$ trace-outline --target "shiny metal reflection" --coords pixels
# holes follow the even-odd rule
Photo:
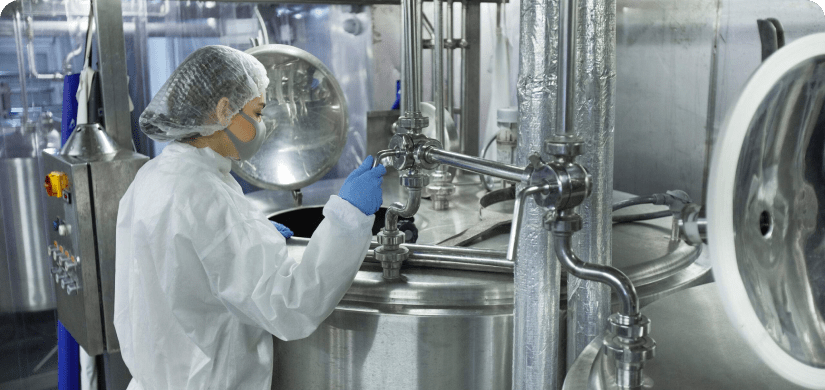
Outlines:
[[[233,163],[233,171],[245,180],[261,188],[279,190],[293,190],[302,188],[318,180],[331,169],[338,160],[346,143],[346,136],[348,128],[348,116],[346,99],[336,79],[321,61],[306,51],[288,45],[265,45],[246,50],[263,64],[270,80],[266,93],[266,106],[263,113],[268,135],[260,151],[251,159],[242,163]]]
[[[815,367],[825,368],[825,233],[825,114],[825,54],[799,64],[787,71],[766,96],[752,96],[743,98],[762,99],[751,121],[740,152],[734,185],[733,222],[738,268],[752,306],[768,333],[780,347],[799,361]]]

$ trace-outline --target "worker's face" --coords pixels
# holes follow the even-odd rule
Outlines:
[[[255,137],[256,133],[255,127],[239,114],[235,114],[232,118],[230,123],[227,127],[237,138],[243,142],[249,142]],[[265,105],[263,96],[258,96],[245,105],[242,110],[247,115],[258,122],[262,121],[262,111]]]

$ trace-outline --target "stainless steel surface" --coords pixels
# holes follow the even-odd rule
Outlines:
[[[808,0],[787,0],[778,8],[776,0],[697,0],[689,3],[673,0],[617,0],[617,64],[619,77],[616,81],[616,164],[615,169],[616,189],[641,194],[676,188],[686,190],[694,200],[703,199],[703,174],[709,163],[710,152],[729,109],[752,73],[760,65],[761,51],[755,20],[771,17],[779,19],[785,27],[787,42],[791,42],[812,33],[825,31],[825,20],[822,9],[815,3]]]
[[[384,281],[380,268],[364,266],[336,310],[309,338],[288,342],[275,341],[274,389],[413,389],[505,389],[511,386],[510,349],[512,345],[512,276],[503,274],[408,268],[399,282]],[[291,243],[289,252],[295,256]]]
[[[640,306],[638,296],[632,283],[626,275],[617,269],[612,267],[596,264],[586,263],[579,259],[572,250],[572,239],[569,232],[560,234],[554,233],[554,247],[556,255],[560,261],[564,264],[566,270],[571,274],[580,278],[585,278],[605,284],[611,287],[616,294],[621,304],[621,309],[620,313],[626,316],[631,317],[638,315]]]
[[[427,152],[425,156],[428,160],[473,172],[496,177],[519,183],[527,178],[524,168],[516,166],[500,163],[496,161],[487,160],[458,153],[455,153],[440,149],[432,148]]]
[[[117,0],[97,0],[92,2],[97,30],[97,53],[99,62],[100,82],[104,104],[104,114],[106,122],[106,130],[115,142],[123,148],[134,151],[132,136],[132,125],[129,107],[129,89],[127,79],[127,66],[126,62],[121,1]]]
[[[434,85],[432,85],[432,91],[435,113],[434,124],[435,130],[435,139],[444,146],[445,142],[444,132],[438,130],[445,127],[444,102],[444,35],[443,0],[433,0],[434,23],[433,48],[433,75]]]
[[[75,294],[69,295],[57,281],[53,284],[56,297],[58,318],[79,344],[91,355],[97,355],[106,350],[101,315],[102,314],[95,246],[93,208],[88,165],[83,161],[70,157],[61,156],[54,150],[46,150],[43,155],[45,172],[57,171],[66,173],[69,179],[71,199],[70,203],[61,198],[47,197],[46,202],[46,212],[47,220],[59,220],[72,227],[72,234],[62,236],[51,230],[46,242],[52,244],[56,241],[58,246],[62,246],[70,255],[75,257],[79,270],[75,271],[81,289]]]
[[[42,195],[42,180],[37,157],[24,157],[8,158],[4,156],[0,161],[0,232],[0,276],[3,286],[0,290],[0,313],[30,312],[54,309],[55,301],[49,269],[49,263],[46,259],[46,242]],[[7,143],[6,148],[12,148]]]
[[[402,116],[408,116],[420,111],[419,105],[421,101],[421,91],[419,87],[420,80],[419,79],[421,69],[420,62],[421,53],[419,49],[421,42],[421,23],[419,22],[421,10],[418,6],[418,0],[402,0],[401,4],[402,10],[401,14],[403,39],[402,43],[401,94],[401,104]]]
[[[768,390],[785,389],[803,389],[779,376],[756,356],[728,320],[716,284],[712,283],[685,290],[656,302],[646,307],[645,312],[654,323],[657,342],[657,357],[646,365],[645,372],[649,377],[649,389],[685,390],[705,389],[710,390],[737,389]],[[616,389],[610,361],[600,352],[602,340],[598,338],[590,344],[571,367],[564,384],[563,390],[601,390]]]
[[[455,105],[454,100],[454,61],[456,44],[454,40],[453,16],[454,4],[454,0],[448,0],[447,3],[445,19],[445,47],[447,50],[445,61],[446,75],[445,101],[447,105],[448,118],[454,121],[454,109]],[[461,152],[460,145],[457,145],[457,151]],[[455,142],[458,144],[461,142]]]
[[[517,261],[519,243],[519,239],[522,227],[524,224],[522,217],[527,206],[528,197],[532,197],[532,195],[541,192],[543,189],[537,186],[523,188],[517,192],[513,209],[513,217],[511,221],[511,228],[507,248],[507,252],[506,259],[513,261]]]
[[[444,149],[453,152],[459,152],[460,148],[457,130],[456,129],[455,123],[451,116],[445,116],[442,123],[444,123],[442,135],[440,136],[444,138],[442,144]],[[426,135],[429,138],[436,138],[439,134],[436,130],[435,120],[436,109],[431,102],[422,102],[420,105],[422,115],[431,119],[428,126],[422,130],[422,134]]]
[[[462,145],[461,152],[470,155],[477,155],[480,151],[479,139],[480,133],[480,103],[481,41],[481,11],[479,3],[468,1],[462,1],[462,39],[468,45],[461,50],[461,93],[460,134]]]
[[[825,101],[825,34],[816,34],[792,42],[766,59],[747,84],[729,114],[712,159],[707,209],[709,242],[713,261],[714,275],[723,294],[726,309],[734,325],[757,353],[769,366],[790,380],[814,388],[825,388],[825,275],[822,226],[825,179],[822,175],[825,116],[822,108]]]
[[[561,335],[561,314],[559,309],[561,267],[557,261],[551,261],[553,254],[549,233],[541,227],[544,210],[533,202],[527,202],[523,216],[522,229],[517,245],[519,256],[514,275],[515,284],[513,358],[513,389],[522,390],[557,389],[562,382],[564,368],[563,339]],[[530,155],[541,150],[543,143],[552,133],[556,120],[556,91],[558,83],[554,76],[558,62],[557,26],[553,26],[558,17],[559,0],[522,0],[520,16],[519,73],[517,87],[520,120],[515,165],[526,166]]]
[[[782,7],[777,7],[773,0],[722,0],[717,11],[718,36],[713,64],[715,77],[709,89],[709,108],[705,126],[708,143],[706,170],[710,168],[710,158],[725,120],[741,91],[761,62],[761,42],[755,26],[756,19],[777,18],[784,25],[786,43],[791,43],[796,40],[811,34],[825,32],[825,18],[821,4],[812,1],[798,0],[785,1]],[[708,189],[709,183],[705,182],[704,189]]]
[[[94,216],[96,247],[96,256],[98,263],[98,275],[100,288],[106,351],[112,353],[119,351],[119,344],[113,324],[114,310],[114,302],[116,225],[119,203],[138,171],[149,160],[145,156],[129,151],[121,151],[110,160],[106,161],[94,161],[89,163],[94,201]]]
[[[259,152],[248,161],[241,163],[233,162],[233,171],[247,181],[261,188],[284,190],[296,190],[315,182],[330,170],[338,160],[345,146],[348,127],[348,111],[345,97],[338,83],[328,68],[315,57],[302,49],[285,45],[265,45],[246,50],[264,64],[271,81],[266,92],[266,106],[263,113],[268,135]]]
[[[98,124],[78,124],[61,149],[60,154],[64,156],[69,156],[89,160],[99,158],[105,155],[109,155],[117,152],[118,146],[107,132]]]
[[[14,16],[13,27],[17,58],[19,84],[20,88],[20,100],[22,107],[22,121],[24,124],[28,122],[28,95],[26,85],[26,76],[25,59],[23,45],[23,34],[20,10],[20,2],[13,5]]]
[[[614,180],[614,139],[617,72],[616,52],[616,0],[595,1],[578,1],[578,20],[573,24],[576,40],[572,59],[575,64],[575,72],[568,70],[575,93],[570,95],[572,106],[568,108],[569,121],[573,121],[576,134],[584,140],[584,154],[577,158],[578,163],[585,167],[591,176],[592,189],[590,195],[578,210],[583,219],[584,228],[573,237],[573,249],[584,262],[603,265],[612,265],[612,211]],[[584,280],[568,275],[567,286],[567,365],[572,364],[576,357],[596,336],[601,335],[610,312],[610,290],[602,284]]]
[[[50,230],[47,242],[52,245],[56,243],[66,251],[58,256],[57,250],[52,250],[63,264],[56,264],[68,269],[66,273],[72,275],[77,284],[74,288],[68,283],[59,284],[55,278],[55,293],[57,297],[58,318],[83,348],[91,355],[97,355],[105,351],[115,352],[120,349],[113,326],[114,298],[115,229],[119,202],[137,171],[149,159],[126,149],[88,161],[84,159],[60,154],[53,150],[48,150],[44,155],[44,172],[65,172],[69,179],[68,198],[46,197],[46,215],[48,221],[56,221],[70,228],[62,230]],[[47,258],[47,264],[54,258]]]
[[[822,263],[825,251],[822,247],[823,231],[819,229],[825,222],[825,214],[819,211],[825,204],[825,180],[822,176],[822,133],[825,117],[822,107],[825,96],[825,52],[819,57],[805,62],[788,71],[766,96],[745,96],[746,99],[763,99],[751,122],[738,159],[739,167],[734,185],[733,222],[738,267],[753,307],[772,337],[785,350],[798,360],[825,369],[825,267]]]
[[[556,69],[557,81],[557,95],[556,133],[575,133],[576,102],[575,98],[576,94],[575,88],[576,84],[577,56],[578,25],[579,0],[559,0],[558,5],[558,25],[557,29],[558,35],[558,64]],[[580,37],[586,40],[592,38],[585,36]]]
[[[493,272],[472,272],[432,269],[434,265],[460,268],[461,264],[444,261],[457,253],[474,257],[501,256],[507,244],[508,231],[504,230],[500,235],[471,245],[476,248],[495,249],[480,251],[405,244],[414,253],[402,269],[400,282],[382,282],[381,268],[365,263],[348,296],[315,334],[304,340],[288,342],[274,341],[277,354],[274,382],[275,388],[292,389],[319,388],[507,388],[511,385],[512,343],[512,306],[501,307],[505,314],[488,315],[487,305],[471,313],[472,301],[486,295],[494,297],[499,293],[466,293],[464,282],[454,284],[449,293],[443,292],[452,281],[432,285],[432,291],[409,294],[410,285],[424,286],[421,278],[451,273],[467,275],[464,280],[475,289],[486,289],[491,283],[484,274],[497,279],[506,275]],[[419,229],[419,244],[433,244],[467,229],[481,221],[512,215],[512,203],[496,204],[479,211],[477,203],[484,191],[459,185],[455,198],[456,207],[445,212],[437,212],[423,206],[414,218]],[[670,219],[615,225],[614,255],[616,264],[630,266],[668,253]],[[261,191],[247,195],[269,213],[292,208],[292,200],[287,192]],[[320,208],[331,193],[336,193],[343,180],[320,181],[305,190],[308,207]],[[384,186],[385,199],[388,203],[402,196],[405,190],[394,178],[388,176]],[[466,300],[466,315],[459,319],[449,316],[456,312],[450,303],[445,309],[437,303],[438,299]],[[301,258],[306,240],[288,239],[290,257]],[[671,285],[661,284],[650,295],[672,293]],[[416,263],[415,253],[427,251],[429,263]],[[506,281],[509,300],[512,305],[514,287],[510,276]],[[351,300],[388,302],[377,304],[363,303],[353,310]],[[501,321],[495,331],[488,328],[489,321]],[[649,212],[655,206],[639,206],[640,211]],[[498,363],[491,363],[489,355],[495,355]],[[709,268],[705,265],[700,275],[706,275]],[[630,197],[619,193],[616,198]],[[476,378],[481,374],[486,382]],[[442,354],[450,358],[441,360]]]

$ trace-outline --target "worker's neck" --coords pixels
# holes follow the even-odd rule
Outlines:
[[[217,131],[211,135],[198,137],[192,140],[186,141],[189,144],[197,148],[210,148],[217,153],[224,157],[237,159],[238,155],[236,150],[230,140],[225,131]]]

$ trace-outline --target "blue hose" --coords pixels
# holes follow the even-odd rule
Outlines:
[[[79,347],[77,342],[58,319],[58,390],[76,390],[80,389]]]

